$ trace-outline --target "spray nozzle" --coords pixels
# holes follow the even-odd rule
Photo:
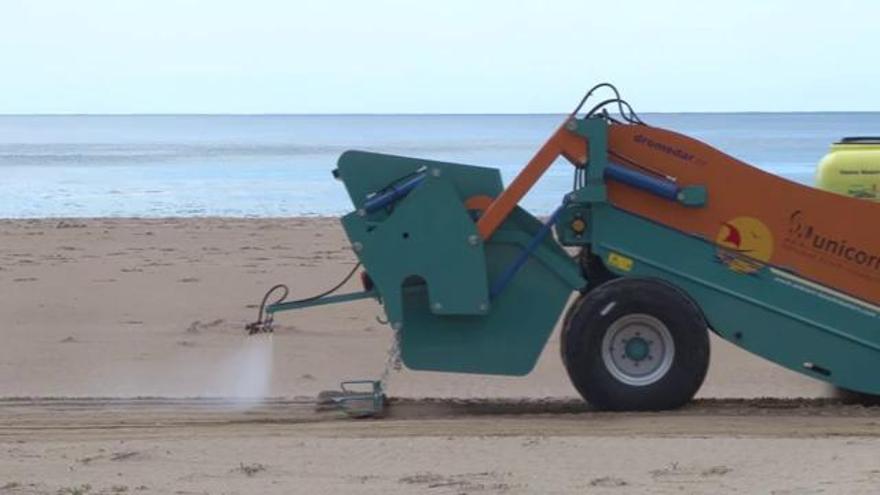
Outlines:
[[[257,320],[244,326],[248,335],[252,335],[264,333],[273,333],[274,329],[273,324],[273,317],[272,312],[266,310],[269,299],[274,292],[281,291],[281,296],[274,302],[277,304],[285,300],[289,292],[287,286],[283,284],[278,284],[269,289],[265,294],[259,306]]]
[[[245,326],[245,330],[249,336],[252,335],[264,333],[274,333],[273,317],[269,316],[264,319],[261,319],[254,322],[250,323]]]

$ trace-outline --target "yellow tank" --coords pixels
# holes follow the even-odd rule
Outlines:
[[[831,146],[829,153],[819,163],[816,174],[816,186],[821,189],[853,197],[880,201],[880,137],[846,137]]]

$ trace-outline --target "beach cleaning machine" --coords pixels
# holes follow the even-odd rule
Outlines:
[[[369,298],[379,301],[395,334],[401,361],[408,369],[519,376],[530,372],[562,314],[561,356],[574,387],[594,407],[610,410],[658,410],[679,407],[694,397],[706,374],[710,356],[708,330],[742,348],[782,366],[852,391],[880,395],[880,232],[872,222],[880,217],[880,204],[800,185],[764,172],[689,137],[645,124],[610,84],[601,84],[592,89],[505,189],[498,169],[357,151],[343,153],[333,174],[344,183],[355,210],[340,219],[361,267],[362,291],[264,303],[259,321],[247,327],[251,333],[271,330],[272,314],[287,310]],[[561,195],[561,205],[542,222],[517,205],[559,156],[573,164],[573,188]],[[342,406],[354,396],[364,416],[380,410],[383,394],[381,381],[370,381],[364,394],[350,391],[365,382],[343,384],[347,391],[332,397]],[[603,87],[614,95],[581,112],[592,95]]]

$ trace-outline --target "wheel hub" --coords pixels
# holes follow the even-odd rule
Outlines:
[[[625,342],[625,353],[626,357],[634,361],[641,361],[649,357],[649,347],[654,342],[647,341],[639,336],[628,339]]]

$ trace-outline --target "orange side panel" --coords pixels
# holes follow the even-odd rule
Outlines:
[[[705,185],[708,190],[708,204],[702,208],[688,208],[612,181],[608,185],[610,202],[616,206],[690,234],[697,234],[725,248],[794,272],[801,276],[875,304],[880,304],[880,229],[876,226],[880,217],[880,204],[833,194],[795,183],[762,171],[691,138],[660,128],[632,125],[612,125],[609,129],[609,159],[620,164],[643,167],[677,179],[680,185]]]

